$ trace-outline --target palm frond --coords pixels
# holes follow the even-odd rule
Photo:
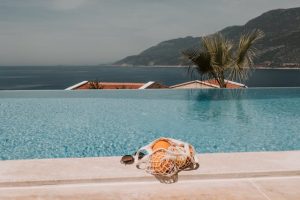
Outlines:
[[[193,74],[196,70],[202,77],[205,76],[209,78],[214,78],[220,85],[220,87],[226,87],[225,78],[230,79],[239,80],[241,81],[247,79],[248,71],[245,67],[252,67],[255,54],[256,50],[253,46],[253,44],[264,36],[263,32],[257,29],[247,34],[242,35],[239,42],[236,53],[234,53],[232,49],[234,44],[229,40],[224,37],[219,33],[201,38],[202,44],[201,49],[189,49],[182,52],[184,58],[189,61],[189,72]]]
[[[222,34],[219,33],[214,35],[206,37],[203,37],[203,45],[208,53],[211,55],[211,65],[215,66],[217,68],[223,68],[228,66],[231,62],[232,58],[231,54],[231,50],[233,46],[231,42],[223,37]]]
[[[256,50],[253,46],[254,43],[258,40],[264,37],[264,33],[260,30],[258,29],[256,29],[251,32],[246,34],[243,34],[240,39],[237,51],[236,58],[236,65],[239,67],[251,67],[253,63],[253,60],[256,55]]]
[[[202,51],[201,51],[198,49],[189,49],[182,52],[183,56],[190,61],[189,69],[191,70],[192,67],[196,67],[195,68],[199,73],[203,74],[207,73],[211,71],[211,64],[210,66],[211,59],[210,54],[206,52]]]
[[[252,32],[244,34],[240,37],[240,39],[237,50],[235,60],[231,68],[230,78],[233,79],[241,81],[248,79],[249,71],[253,66],[254,62],[253,61],[256,55],[256,48],[252,46],[258,40],[264,37],[264,32],[258,29],[256,29],[252,31]]]

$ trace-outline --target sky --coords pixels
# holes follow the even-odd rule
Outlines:
[[[138,54],[142,51],[165,40],[189,36],[200,36],[213,33],[231,25],[243,25],[249,20],[269,10],[280,8],[300,7],[300,0],[0,0],[0,66],[25,65],[95,65],[113,62],[130,55]]]

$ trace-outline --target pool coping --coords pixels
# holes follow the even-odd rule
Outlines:
[[[93,157],[91,158],[71,158],[49,159],[25,160],[14,160],[0,161],[0,188],[11,187],[24,187],[48,185],[80,184],[89,183],[103,183],[138,182],[157,181],[152,175],[148,174],[142,170],[138,170],[134,165],[124,165],[120,164],[120,157]],[[179,173],[178,181],[183,180],[228,179],[266,177],[277,177],[300,176],[300,151],[284,151],[280,152],[257,152],[235,153],[221,153],[199,154],[200,168],[194,171],[184,171]]]

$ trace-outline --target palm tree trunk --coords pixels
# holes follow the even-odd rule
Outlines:
[[[214,74],[214,77],[215,79],[218,83],[221,89],[222,88],[226,88],[225,77],[223,72],[222,72],[218,74]]]
[[[223,71],[220,75],[220,81],[219,79],[220,83],[219,83],[221,88],[226,88],[227,86],[225,82],[225,77]]]
[[[212,71],[211,74],[217,82],[219,84],[220,88],[226,88],[225,80],[224,79],[224,75],[223,73],[219,73]]]

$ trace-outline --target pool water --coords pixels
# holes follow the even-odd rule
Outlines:
[[[243,152],[300,150],[300,88],[271,88],[267,89],[253,89],[231,90],[224,89],[192,90],[147,90],[87,91],[0,91],[0,160],[19,159],[53,158],[76,157],[114,156],[132,153],[142,146],[159,137],[171,137],[189,142],[194,145],[197,151],[201,153],[214,152]]]

